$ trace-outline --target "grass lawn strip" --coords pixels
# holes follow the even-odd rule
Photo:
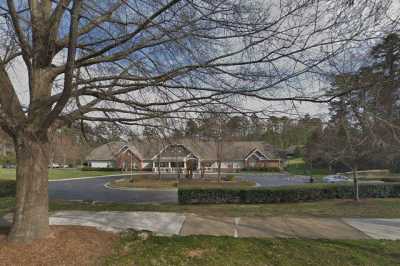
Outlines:
[[[149,211],[164,212],[193,213],[201,215],[207,215],[219,217],[223,216],[230,217],[262,217],[285,216],[310,217],[363,218],[400,218],[400,199],[396,198],[388,199],[364,199],[359,202],[355,202],[351,200],[332,200],[316,202],[298,203],[264,204],[235,204],[201,205],[158,204],[135,204],[113,203],[95,203],[72,201],[50,201],[50,211],[72,210],[95,211]],[[15,205],[15,199],[12,197],[0,198],[0,215],[11,211]]]
[[[334,200],[315,202],[299,203],[265,204],[229,204],[207,205],[190,205],[168,204],[132,204],[110,203],[94,203],[55,201],[50,202],[50,211],[69,210],[102,211],[155,211],[164,212],[193,213],[201,215],[236,217],[261,217],[284,216],[317,217],[334,217],[339,218],[343,217],[358,218],[400,218],[400,199],[366,199],[359,202],[355,202],[351,200]],[[11,209],[13,202],[8,201]]]
[[[289,174],[296,175],[309,175],[315,178],[316,180],[314,181],[321,181],[323,177],[330,174],[328,169],[320,168],[307,169],[306,166],[305,161],[301,158],[294,158],[289,160],[287,165],[285,169]]]
[[[123,235],[121,239],[116,241],[112,254],[103,261],[107,265],[189,265],[193,266],[202,265],[208,266],[227,265],[400,265],[400,241],[360,240],[348,240],[344,241],[328,240],[274,239],[264,239],[200,236],[176,237],[171,238],[151,236],[146,240],[132,233]],[[367,199],[358,203],[348,200],[335,200],[310,203],[249,205],[180,205],[170,204],[155,205],[98,203],[94,204],[73,202],[50,202],[51,211],[61,210],[122,211],[161,211],[190,212],[218,216],[235,216],[260,217],[285,215],[332,217],[363,217],[400,218],[400,199]],[[0,213],[5,213],[11,210],[15,203],[14,198],[0,198]]]
[[[115,175],[124,174],[118,171],[114,172],[115,171],[83,171],[79,169],[49,169],[49,180],[55,180],[66,179],[86,177],[104,176],[111,175]],[[10,169],[0,168],[0,180],[15,180],[16,174],[16,169]]]
[[[147,233],[129,232],[124,233],[119,236],[89,228],[69,226],[53,226],[53,237],[45,240],[41,240],[25,245],[16,245],[6,242],[6,231],[0,231],[0,256],[2,264],[7,265],[105,265],[172,266],[218,266],[222,265],[233,266],[252,265],[256,266],[275,265],[289,266],[294,265],[324,265],[328,266],[351,265],[400,265],[400,241],[364,240],[315,240],[293,239],[265,239],[201,236],[173,237],[165,237],[153,236]]]
[[[254,265],[360,265],[398,265],[400,261],[400,241],[384,241],[374,240],[352,241],[283,239],[266,239],[244,238],[200,236],[176,237],[163,237],[151,236],[146,239],[135,233],[123,235],[114,250],[112,255],[105,260],[106,265],[171,265],[212,266],[227,265],[231,266]]]

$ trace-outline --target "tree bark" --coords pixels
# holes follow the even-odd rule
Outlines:
[[[21,136],[17,136],[14,140],[17,160],[17,173],[16,178],[17,182],[16,199],[16,205],[13,223],[9,236],[9,240],[15,242],[27,242],[38,239],[47,238],[49,231],[48,200],[48,176],[49,148],[47,136],[38,139],[34,134],[25,133]]]
[[[221,181],[221,162],[222,161],[218,160],[217,165],[217,178],[219,184]]]

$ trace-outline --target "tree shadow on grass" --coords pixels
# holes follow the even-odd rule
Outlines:
[[[400,263],[400,254],[399,245],[400,241],[388,240],[373,240],[375,239],[359,241],[347,240],[320,240],[315,240],[323,244],[330,245],[334,244],[336,246],[345,249],[362,252],[363,253],[374,254],[378,254],[381,256],[390,257],[396,261]],[[390,244],[393,248],[393,250],[386,249]]]

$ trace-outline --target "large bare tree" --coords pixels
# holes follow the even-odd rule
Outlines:
[[[0,125],[14,140],[17,157],[17,189],[14,221],[9,237],[12,241],[26,241],[46,237],[49,231],[48,220],[48,186],[49,136],[55,129],[76,120],[87,121],[106,121],[131,125],[152,124],[156,118],[179,118],[190,112],[201,112],[206,105],[228,105],[234,113],[242,111],[236,106],[246,97],[267,101],[295,100],[308,101],[328,101],[333,96],[325,97],[323,92],[309,94],[299,84],[312,77],[327,60],[352,44],[375,37],[385,28],[386,12],[390,7],[391,0],[338,1],[334,0],[272,0],[268,1],[206,0],[9,0],[0,2]],[[17,85],[10,77],[14,68],[21,69],[20,64],[27,73],[26,88]],[[390,23],[397,23],[391,18]]]

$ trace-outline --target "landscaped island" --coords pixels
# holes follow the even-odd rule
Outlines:
[[[141,176],[137,176],[129,177],[113,181],[108,184],[111,188],[248,188],[255,187],[257,183],[250,181],[237,179],[233,176],[228,176],[222,177],[220,181],[215,177],[211,178],[212,177],[201,179],[190,179],[164,178],[160,178],[156,175],[145,175]]]

